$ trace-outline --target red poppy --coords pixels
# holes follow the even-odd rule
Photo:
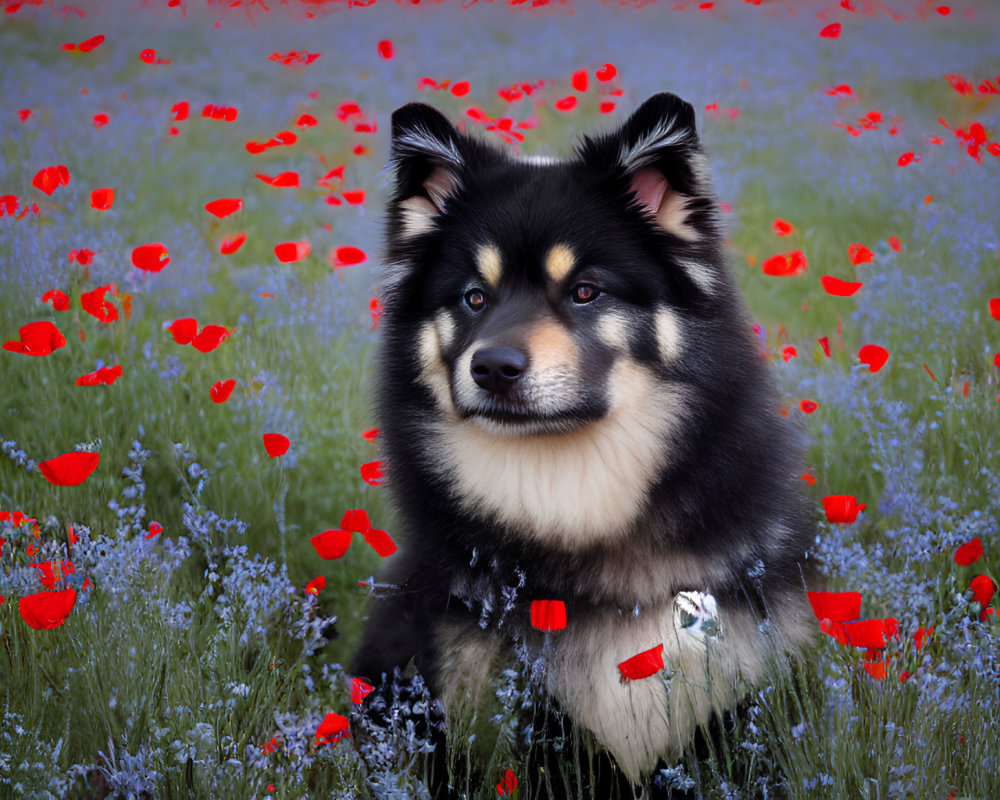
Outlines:
[[[987,608],[997,590],[997,584],[987,574],[980,574],[973,578],[970,583],[970,587],[973,592],[973,600],[980,603],[982,607],[980,614],[980,621],[984,621],[989,612]]]
[[[920,650],[934,631],[934,625],[928,628],[922,627],[915,632],[912,637],[916,646],[917,650]]]
[[[163,531],[163,526],[156,521],[151,521],[149,526],[148,533],[143,537],[146,539],[150,539],[156,536]]]
[[[42,302],[47,303],[51,301],[53,310],[58,311],[69,311],[69,298],[66,293],[57,289],[49,289],[46,293],[42,295]]]
[[[222,242],[220,246],[220,254],[231,254],[237,251],[242,246],[246,239],[246,233],[241,232],[236,234],[231,237],[226,237]]]
[[[325,560],[331,560],[340,558],[347,552],[352,540],[351,532],[343,530],[331,529],[311,537],[310,542],[320,557]]]
[[[991,316],[996,320],[1000,320],[1000,298],[993,298],[989,300],[989,311]]]
[[[265,448],[269,456],[273,458],[279,457],[285,454],[290,446],[290,440],[285,436],[278,433],[264,433],[262,437]]]
[[[223,218],[233,213],[238,210],[242,209],[243,205],[242,199],[236,198],[221,198],[210,202],[205,205],[206,210],[217,217]]]
[[[859,512],[865,509],[866,504],[858,504],[856,498],[851,495],[835,495],[821,498],[829,523],[848,524],[855,522]]]
[[[30,627],[41,630],[54,628],[63,624],[75,605],[76,593],[72,586],[59,591],[46,591],[19,598],[19,609],[21,616]]]
[[[982,541],[979,537],[975,537],[970,541],[959,546],[954,555],[954,560],[957,565],[967,566],[977,561],[982,557],[983,553]]]
[[[868,365],[870,372],[874,373],[879,371],[885,364],[889,356],[888,350],[880,346],[872,344],[862,346],[858,353],[858,357],[861,362]]]
[[[809,399],[804,399],[800,401],[799,406],[801,411],[806,414],[813,414],[818,408],[818,404],[816,401]]]
[[[59,186],[68,184],[70,180],[70,175],[67,168],[63,165],[58,165],[44,168],[35,175],[32,181],[32,185],[47,195],[51,195]]]
[[[286,242],[275,245],[274,250],[276,257],[283,263],[293,263],[305,258],[310,254],[311,250],[310,245],[308,241],[300,241],[296,242]]]
[[[66,339],[56,326],[50,321],[44,320],[27,324],[19,328],[19,340],[7,340],[3,345],[3,349],[9,351],[37,357],[48,355],[57,349],[66,345]]]
[[[97,467],[99,463],[99,452],[73,451],[39,463],[38,466],[43,475],[51,484],[59,486],[75,486],[84,482]]]
[[[117,287],[113,284],[108,284],[94,289],[89,292],[82,293],[80,299],[82,308],[102,323],[109,323],[115,321],[118,317],[117,307],[105,299],[108,292],[112,290],[117,294]]]
[[[792,345],[787,345],[782,350],[782,358],[786,363],[792,358],[798,356],[797,348]]]
[[[496,789],[500,797],[513,797],[515,791],[517,786],[517,779],[515,774],[512,769],[507,769],[503,779],[496,785]]]
[[[534,628],[545,631],[561,630],[565,628],[567,623],[565,605],[563,601],[557,600],[536,600],[531,602],[530,611],[531,624]]]
[[[81,386],[92,386],[102,384],[112,385],[122,374],[122,365],[116,365],[112,367],[102,367],[91,373],[79,377],[76,381],[76,385]]]
[[[303,112],[297,120],[295,124],[303,128],[317,125],[318,123],[315,117]]]
[[[171,260],[168,256],[168,249],[161,243],[151,243],[134,248],[131,258],[133,265],[142,270],[152,272],[160,272]]]
[[[212,401],[218,404],[226,402],[229,398],[235,386],[235,379],[226,379],[228,380],[216,382],[210,389],[210,396]]]
[[[778,218],[774,220],[773,227],[774,232],[779,236],[786,236],[794,232],[794,227],[789,223],[782,219]]]
[[[554,105],[557,110],[565,112],[575,109],[578,101],[575,96],[568,96],[555,101]]]
[[[318,576],[308,582],[305,588],[305,593],[309,594],[318,595],[319,591],[326,587],[326,580],[324,576]]]
[[[365,509],[352,509],[345,512],[341,521],[341,527],[344,531],[364,533],[372,527]]]
[[[362,432],[361,436],[370,442],[374,442],[378,435],[378,428],[373,428]]]
[[[588,88],[588,72],[585,70],[578,70],[572,75],[571,83],[575,91],[580,92],[586,92]]]
[[[849,297],[856,293],[864,284],[860,282],[851,282],[842,280],[828,275],[823,275],[820,280],[825,291],[832,296]]]
[[[194,318],[179,318],[172,323],[168,328],[178,344],[185,345],[191,343],[197,332],[197,320]]]
[[[360,470],[361,475],[364,481],[370,485],[377,486],[381,485],[384,479],[380,461],[366,463],[361,465]]]
[[[613,64],[608,63],[595,71],[595,75],[599,81],[606,82],[612,80],[617,74],[617,70]]]
[[[367,258],[366,254],[361,249],[351,246],[342,246],[336,248],[333,252],[333,257],[332,262],[334,267],[348,266],[364,262]]]
[[[272,186],[280,188],[293,188],[301,186],[298,173],[293,171],[287,171],[279,174],[273,178],[262,174],[255,174],[255,177]]]
[[[115,193],[113,188],[100,188],[92,191],[90,197],[90,204],[93,209],[98,210],[106,210],[112,207],[115,197]]]
[[[848,249],[849,258],[852,264],[856,266],[863,263],[873,262],[875,256],[870,249],[859,243],[852,243]]]
[[[827,38],[831,39],[840,37],[841,31],[841,23],[832,23],[825,26],[819,33],[820,38]]]
[[[624,682],[646,678],[664,668],[663,655],[663,643],[642,652],[618,664],[622,681]]]
[[[901,251],[901,244],[899,239],[893,235],[888,238],[888,244],[894,251],[899,252]]]
[[[884,619],[869,619],[844,622],[843,626],[846,636],[848,645],[869,650],[876,650],[884,648],[887,641],[898,634],[898,622],[892,618]]]
[[[856,620],[860,615],[862,596],[857,592],[808,592],[808,599],[819,622],[821,631],[834,638],[842,644],[847,644],[847,637],[843,623],[852,620]]]
[[[762,265],[762,270],[765,274],[778,277],[791,276],[807,271],[807,260],[802,250],[796,250],[788,253],[775,255],[765,259]]]
[[[333,713],[328,713],[315,732],[315,746],[328,743],[333,743],[350,736],[349,721],[346,717]]]
[[[469,81],[460,81],[452,85],[450,89],[452,94],[457,97],[461,97],[469,94],[470,89],[470,85]]]
[[[383,40],[378,42],[377,49],[381,58],[388,60],[394,58],[394,52],[393,43],[389,40]]]
[[[375,688],[359,677],[353,677],[351,680],[351,701],[355,704],[360,704],[369,693],[373,692]]]

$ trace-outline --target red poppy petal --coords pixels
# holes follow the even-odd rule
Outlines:
[[[565,629],[567,623],[565,605],[563,601],[557,600],[537,600],[531,602],[530,611],[530,617],[532,626],[537,629],[546,631],[559,630]]]
[[[115,193],[113,188],[102,188],[91,191],[90,200],[91,207],[97,210],[107,210],[114,204]]]
[[[316,731],[316,744],[333,743],[350,736],[349,725],[349,721],[346,717],[332,713],[328,713]]]
[[[230,237],[228,237],[223,240],[220,246],[220,254],[231,254],[237,251],[242,246],[246,239],[247,234],[242,232]]]
[[[850,495],[837,495],[821,498],[828,521],[832,523],[847,524],[854,523],[859,512],[865,508],[865,504],[858,504],[855,497]]]
[[[848,252],[849,258],[852,264],[856,266],[863,263],[873,262],[875,256],[870,249],[859,243],[854,243],[849,245]]]
[[[326,560],[336,559],[342,557],[348,549],[352,540],[352,534],[346,530],[334,530],[325,531],[312,537],[310,542],[320,557]]]
[[[360,470],[361,475],[364,481],[370,485],[377,486],[381,485],[384,479],[380,461],[375,461],[361,465]]]
[[[642,652],[618,664],[619,669],[623,680],[639,680],[650,676],[663,669],[664,665],[662,653],[664,644],[660,644],[650,649]]]
[[[54,628],[63,624],[73,608],[76,600],[76,592],[71,586],[63,590],[54,592],[47,591],[21,597],[19,601],[19,611],[22,618],[30,627],[41,630]]]
[[[326,587],[326,580],[324,576],[318,576],[307,583],[304,591],[308,594],[318,595],[318,592]]]
[[[381,557],[386,557],[397,551],[397,546],[387,532],[380,529],[371,528],[362,534],[367,542]]]
[[[275,256],[283,263],[293,263],[305,258],[310,254],[311,248],[308,241],[299,241],[297,242],[287,242],[278,244],[274,248]]]
[[[264,433],[262,437],[265,448],[269,456],[273,458],[279,457],[285,454],[290,446],[290,441],[286,436],[276,433]]]
[[[205,209],[210,213],[220,218],[223,218],[243,208],[243,203],[242,199],[236,198],[221,198],[210,202],[205,205]]]
[[[56,326],[51,321],[43,320],[19,327],[19,340],[6,341],[3,346],[4,350],[15,352],[38,357],[47,355],[59,348],[66,345],[66,339]]]
[[[954,555],[954,560],[957,565],[968,566],[982,558],[983,552],[982,540],[978,537],[976,537],[970,541],[959,546]]]
[[[210,324],[203,327],[199,333],[191,339],[191,346],[203,353],[210,352],[218,347],[223,341],[229,337],[230,331],[223,326],[214,324]]]
[[[235,379],[229,379],[217,382],[210,388],[210,396],[212,401],[218,404],[226,402],[229,398],[235,386]]]
[[[821,276],[821,283],[825,291],[832,296],[849,297],[856,293],[864,284],[860,282],[851,282],[843,280],[827,275]]]
[[[342,246],[335,249],[334,254],[333,267],[347,266],[362,263],[367,259],[366,254],[359,248],[351,246]]]
[[[841,23],[833,23],[824,27],[819,34],[820,38],[827,38],[831,39],[840,37],[841,31]]]
[[[343,531],[365,533],[372,527],[365,509],[352,509],[345,512],[340,523]]]
[[[885,364],[889,356],[888,351],[879,345],[869,344],[864,346],[859,350],[858,357],[861,362],[868,365],[871,373],[878,372]]]
[[[818,620],[828,619],[834,622],[844,622],[858,619],[860,615],[862,597],[859,592],[808,592],[808,599]]]
[[[595,72],[595,75],[599,81],[605,82],[613,79],[617,74],[617,70],[613,64],[607,63]]]
[[[176,320],[168,327],[177,343],[183,345],[189,344],[194,338],[197,333],[197,320],[194,318],[181,318]]]
[[[369,684],[360,677],[353,677],[351,680],[351,701],[355,704],[360,704],[365,698],[369,694],[374,691],[374,687]]]
[[[38,466],[44,477],[52,484],[58,486],[74,486],[82,484],[94,471],[99,463],[99,452],[90,452],[74,451],[39,463]]]

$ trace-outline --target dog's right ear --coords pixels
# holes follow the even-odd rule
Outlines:
[[[394,234],[402,239],[408,239],[432,229],[437,216],[442,213],[448,200],[461,186],[460,176],[464,165],[463,138],[454,126],[437,110],[425,104],[411,103],[396,110],[392,117],[391,162],[395,170],[396,186],[394,201],[399,216]]]

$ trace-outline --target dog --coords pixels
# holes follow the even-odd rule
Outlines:
[[[374,601],[353,671],[383,685],[415,667],[451,723],[492,699],[503,664],[527,664],[539,700],[528,732],[541,733],[537,708],[550,709],[566,731],[608,759],[616,785],[653,791],[656,766],[677,760],[697,733],[811,641],[813,626],[802,569],[816,520],[801,490],[800,433],[782,415],[767,360],[725,263],[723,225],[691,104],[665,92],[649,98],[618,129],[582,139],[568,158],[516,157],[459,130],[432,106],[411,103],[393,113],[391,164],[396,182],[388,208],[377,409],[385,481],[404,527],[405,547],[386,575],[392,589]],[[551,768],[545,777],[523,775],[524,796],[605,796],[592,772],[553,788]]]

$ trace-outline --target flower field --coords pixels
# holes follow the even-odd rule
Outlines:
[[[352,713],[368,689],[346,671],[381,564],[396,551],[397,520],[382,493],[369,380],[378,340],[378,284],[390,112],[411,100],[432,103],[477,135],[527,154],[567,155],[575,136],[617,124],[651,93],[670,90],[694,104],[730,234],[730,264],[746,296],[789,414],[808,432],[808,472],[801,477],[816,510],[816,643],[807,663],[776,684],[753,691],[717,749],[660,771],[659,784],[705,798],[1000,798],[1000,624],[995,580],[1000,568],[1000,9],[989,0],[530,2],[103,0],[0,0],[0,698],[0,798],[421,798],[421,697],[391,736],[367,738],[368,767],[358,753]],[[468,798],[514,796],[524,770],[515,720],[522,677],[513,670],[497,688],[487,766],[455,777]]]

